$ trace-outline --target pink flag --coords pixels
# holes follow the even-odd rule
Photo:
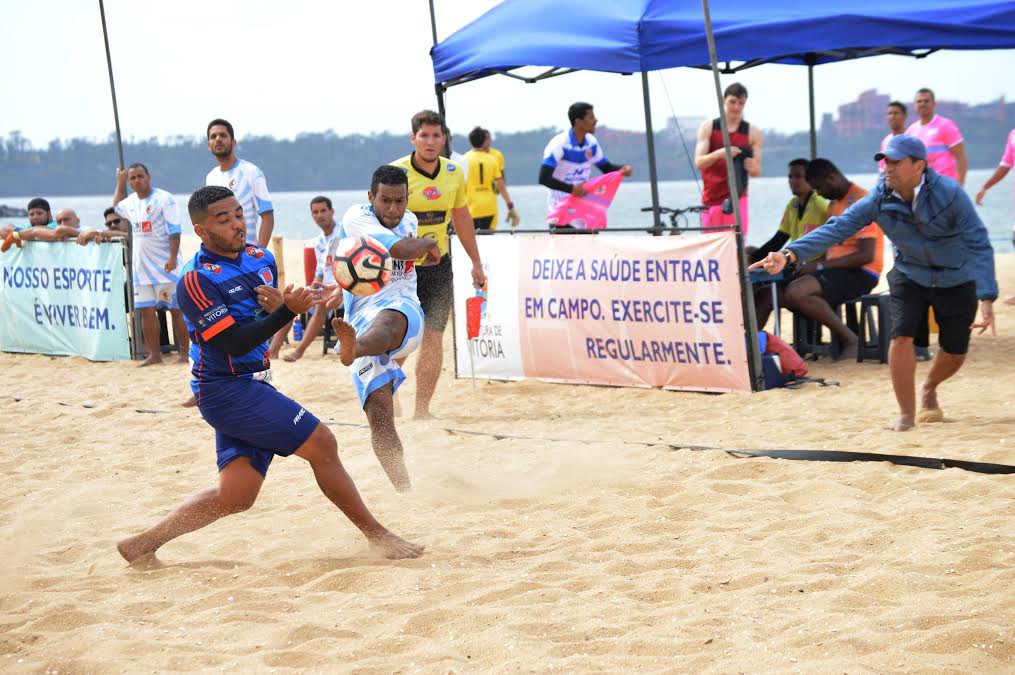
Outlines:
[[[568,224],[578,229],[602,229],[607,227],[607,211],[616,193],[623,178],[623,174],[619,170],[599,176],[582,184],[586,193],[584,197],[569,196],[554,207],[548,215],[548,223],[560,225]]]

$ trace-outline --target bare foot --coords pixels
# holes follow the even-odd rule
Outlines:
[[[289,362],[294,362],[299,360],[304,355],[304,351],[298,347],[297,348],[288,353],[282,357],[284,361]]]
[[[884,427],[884,429],[898,432],[907,431],[914,426],[914,422],[912,416],[900,415],[899,419],[895,422]]]
[[[1011,305],[1015,305],[1015,295],[1004,300],[1004,303],[1007,304]]]
[[[163,362],[162,358],[160,354],[152,354],[137,365],[138,368],[140,368],[152,365],[159,364]]]
[[[181,407],[189,408],[190,407],[194,407],[197,405],[197,401],[196,397],[192,395],[186,401],[181,404]]]
[[[928,389],[925,385],[921,389],[921,408],[916,418],[917,421],[923,423],[939,423],[944,421],[944,415],[939,404],[936,393],[936,389]]]
[[[411,543],[401,538],[389,531],[384,531],[383,533],[368,538],[370,543],[371,550],[389,559],[396,559],[419,558],[426,546]]]
[[[336,318],[332,320],[332,326],[339,341],[338,347],[340,360],[343,365],[348,366],[352,364],[355,359],[356,347],[356,332],[354,328],[343,319]]]
[[[189,364],[189,357],[185,354],[180,354],[176,362],[179,364]]]
[[[155,549],[149,549],[144,546],[141,541],[141,535],[136,535],[122,540],[117,544],[117,548],[122,557],[129,563],[133,564],[146,556],[155,554]]]
[[[413,416],[413,419],[418,420],[431,420],[436,418],[429,410],[425,410],[421,411],[420,410],[416,410]]]
[[[843,343],[838,356],[835,360],[838,361],[856,361],[858,350],[858,339],[853,339],[852,341]]]

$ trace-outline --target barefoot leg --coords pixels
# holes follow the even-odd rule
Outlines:
[[[937,396],[937,388],[941,383],[949,378],[959,370],[965,359],[964,355],[951,354],[939,349],[935,355],[926,378],[921,388],[921,408],[916,421],[929,423],[944,422],[944,415],[939,404]]]
[[[415,558],[421,555],[424,547],[404,540],[388,530],[377,521],[363,502],[355,485],[338,458],[336,440],[330,430],[321,423],[296,454],[310,463],[319,487],[328,499],[334,503],[367,538],[372,548],[389,558]]]
[[[332,320],[332,325],[339,343],[339,354],[340,360],[343,365],[348,366],[352,364],[356,357],[356,332],[354,328],[343,319],[337,318]]]
[[[412,489],[404,459],[404,451],[394,423],[394,412],[392,388],[390,384],[373,392],[368,396],[364,407],[370,426],[372,447],[390,481],[399,493]]]
[[[178,363],[189,363],[189,352],[190,342],[189,337],[181,310],[177,309],[171,309],[170,311],[173,327],[174,334],[179,345],[179,350]]]
[[[900,411],[900,415],[897,421],[884,428],[895,431],[906,431],[914,426],[916,404],[915,399],[915,373],[916,367],[914,346],[912,337],[897,337],[892,340],[889,350],[889,366],[894,391]]]
[[[155,553],[161,546],[175,538],[203,527],[225,516],[245,510],[254,503],[264,478],[252,467],[248,458],[240,457],[228,464],[220,473],[220,487],[195,494],[153,527],[137,535],[123,539],[116,545],[120,553],[130,564],[146,555]]]
[[[140,309],[141,314],[142,334],[143,342],[148,353],[148,357],[137,365],[139,367],[144,367],[156,364],[162,363],[160,336],[160,327],[156,311],[154,307],[146,307]]]

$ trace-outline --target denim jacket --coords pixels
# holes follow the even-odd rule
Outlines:
[[[916,284],[927,287],[954,287],[972,280],[976,282],[977,298],[984,300],[995,300],[998,294],[993,251],[986,228],[965,191],[954,179],[941,176],[928,166],[916,203],[915,213],[908,203],[897,196],[882,180],[867,196],[850,207],[840,216],[831,218],[823,225],[787,246],[801,260],[811,259],[833,245],[840,243],[872,221],[876,221],[893,244],[896,270]]]

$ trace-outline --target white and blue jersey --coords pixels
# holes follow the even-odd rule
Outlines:
[[[115,205],[116,214],[129,221],[132,227],[132,260],[133,280],[136,285],[151,285],[174,284],[178,281],[180,269],[179,260],[172,272],[166,272],[164,268],[170,256],[170,237],[181,235],[179,208],[174,196],[165,190],[154,188],[146,198],[140,198],[137,193],[133,193]]]
[[[254,289],[262,284],[277,287],[277,270],[275,260],[269,251],[255,246],[249,246],[234,259],[217,255],[209,251],[202,245],[200,251],[183,268],[182,275],[177,285],[177,299],[191,337],[190,357],[193,377],[192,387],[200,402],[200,388],[202,383],[231,378],[270,380],[269,369],[268,344],[266,340],[246,354],[234,357],[218,349],[210,342],[214,337],[233,325],[241,325],[264,319],[267,315],[258,303]]]
[[[314,246],[316,262],[315,278],[322,278],[325,285],[334,285],[336,282],[333,269],[333,255],[332,250],[335,242],[339,240],[341,236],[341,225],[335,225],[330,235],[326,234],[322,231],[314,241]]]
[[[583,143],[579,145],[572,129],[558,134],[551,139],[544,150],[542,164],[553,168],[553,178],[572,185],[586,182],[590,178],[592,165],[603,167],[609,163],[602,149],[594,135],[586,133]],[[550,189],[547,203],[548,211],[552,209],[570,194]]]
[[[215,166],[206,176],[206,185],[227,187],[232,191],[243,208],[247,231],[246,239],[248,243],[257,243],[258,218],[260,214],[273,211],[273,205],[268,191],[264,174],[257,166],[245,160],[238,159],[234,166],[225,172]]]
[[[370,394],[390,382],[394,392],[405,379],[405,375],[394,359],[404,358],[417,349],[422,340],[423,314],[416,292],[417,277],[414,260],[394,260],[390,282],[379,291],[369,296],[357,296],[347,291],[343,294],[346,320],[361,334],[368,329],[379,312],[386,310],[398,311],[407,317],[407,333],[398,348],[383,355],[358,357],[349,368],[362,406]],[[395,228],[387,228],[377,219],[370,204],[352,206],[342,219],[340,239],[345,237],[366,236],[374,238],[389,250],[403,238],[417,237],[418,223],[415,215],[408,210]]]

